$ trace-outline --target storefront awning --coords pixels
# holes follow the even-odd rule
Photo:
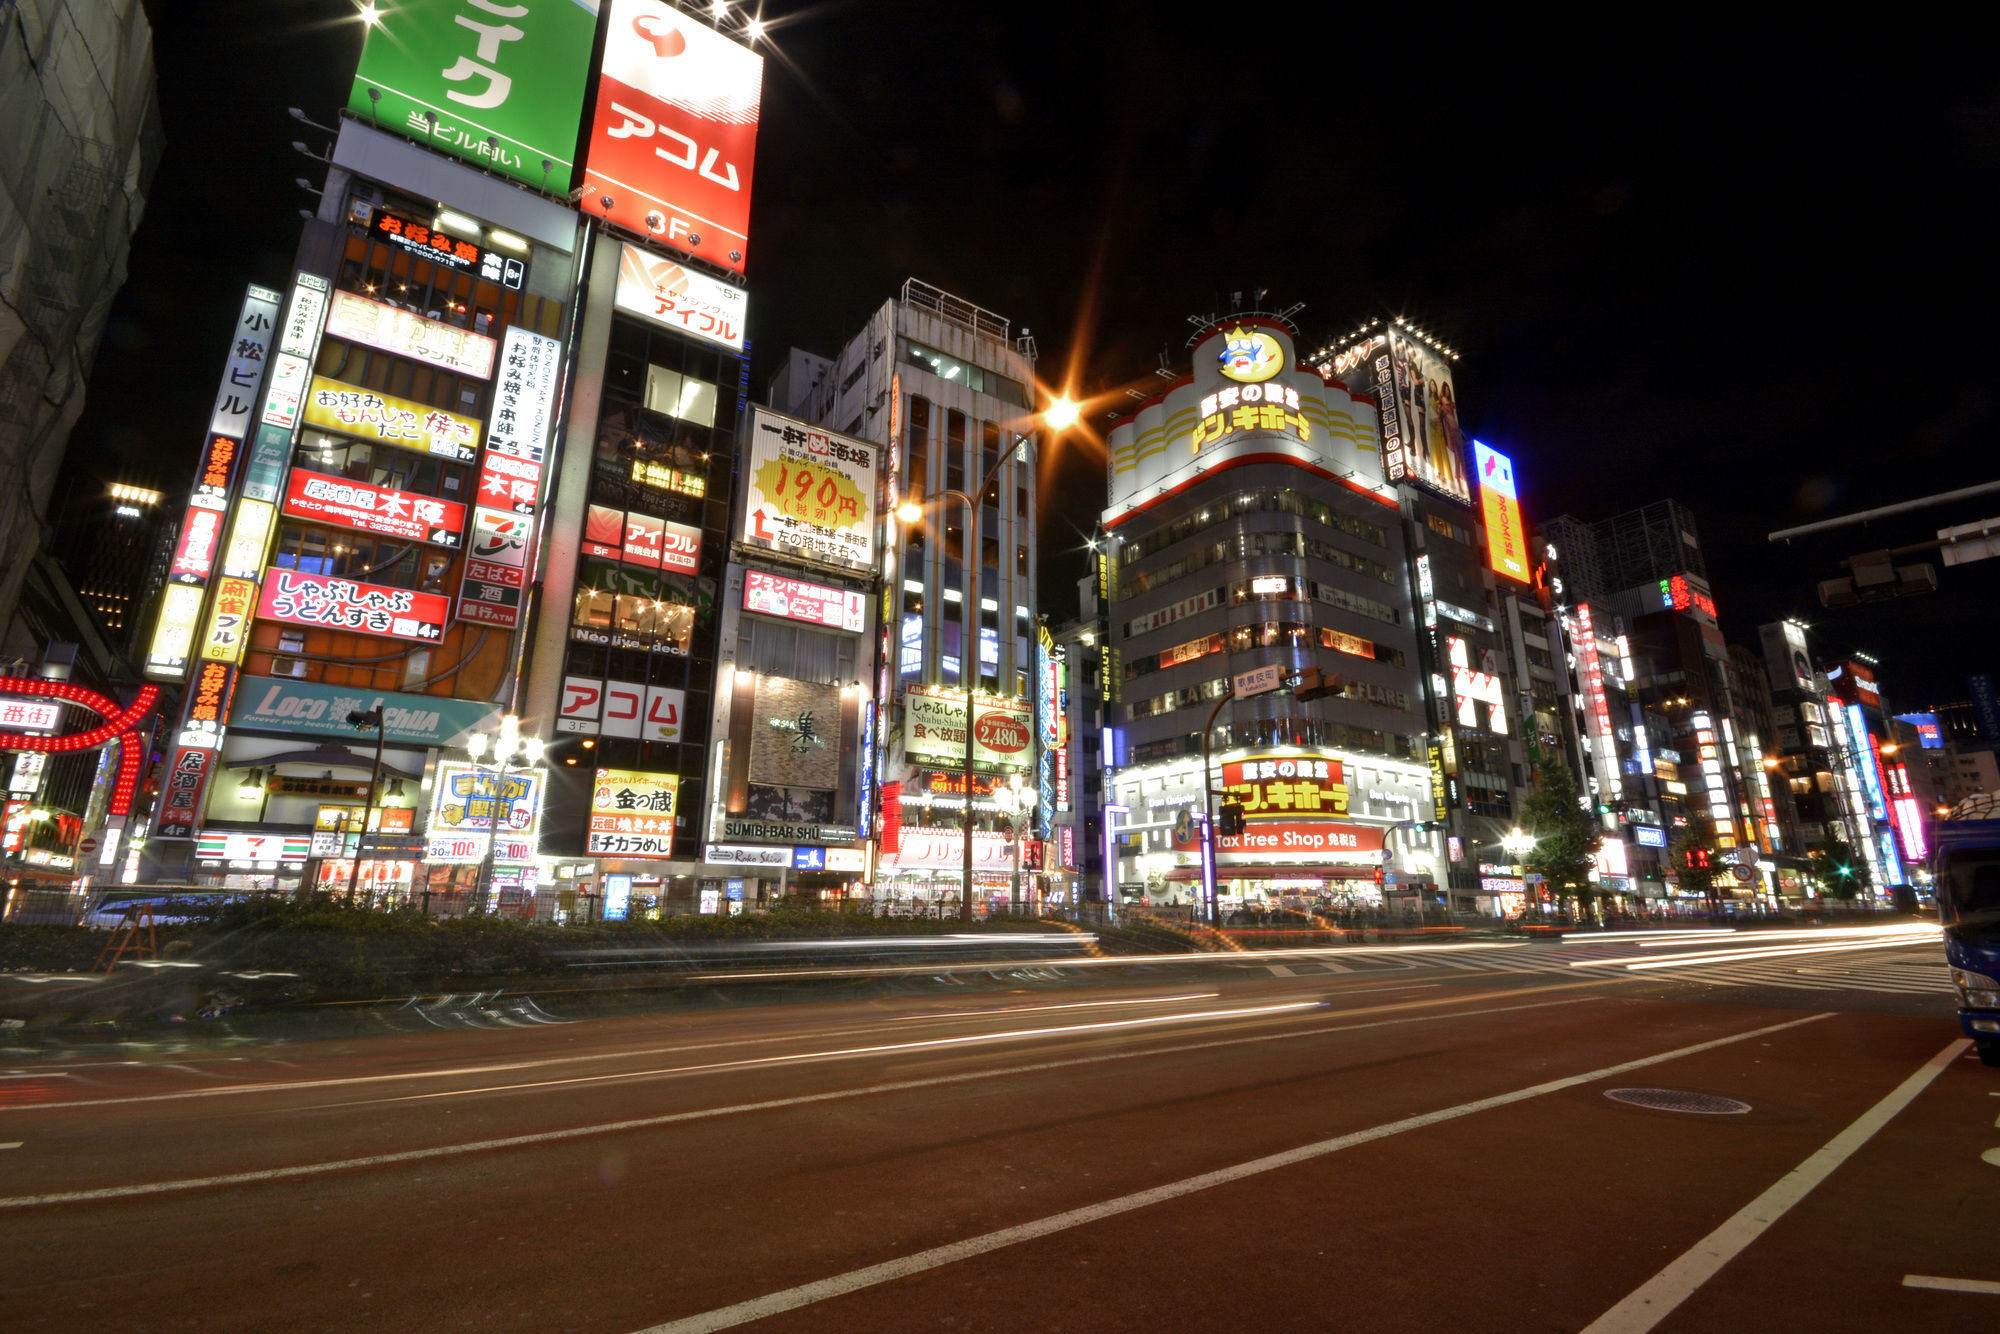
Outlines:
[[[1297,866],[1275,865],[1224,865],[1216,867],[1217,882],[1233,880],[1306,879],[1333,880],[1373,880],[1376,868],[1365,866],[1335,866],[1319,865]],[[1163,877],[1170,881],[1200,881],[1202,872],[1198,865],[1169,869]]]

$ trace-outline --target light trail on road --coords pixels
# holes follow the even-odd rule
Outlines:
[[[1567,961],[1570,968],[1596,968],[1623,967],[1629,971],[1708,966],[1748,960],[1815,955],[1870,950],[1905,948],[1927,943],[1936,937],[1933,933],[1909,935],[1868,941],[1708,951],[1667,957],[1645,956]]]

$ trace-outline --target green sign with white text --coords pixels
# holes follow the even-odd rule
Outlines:
[[[552,194],[567,196],[598,13],[598,0],[377,0],[378,16],[368,31],[348,106],[363,121],[419,141]]]

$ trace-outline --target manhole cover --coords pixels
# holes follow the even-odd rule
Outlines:
[[[1735,1115],[1749,1113],[1752,1109],[1750,1104],[1730,1098],[1690,1091],[1656,1088],[1626,1088],[1607,1090],[1605,1096],[1614,1101],[1654,1110],[1704,1115]]]

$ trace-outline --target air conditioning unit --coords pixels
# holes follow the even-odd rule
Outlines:
[[[307,662],[302,658],[274,657],[271,669],[274,676],[304,679],[307,674]]]

